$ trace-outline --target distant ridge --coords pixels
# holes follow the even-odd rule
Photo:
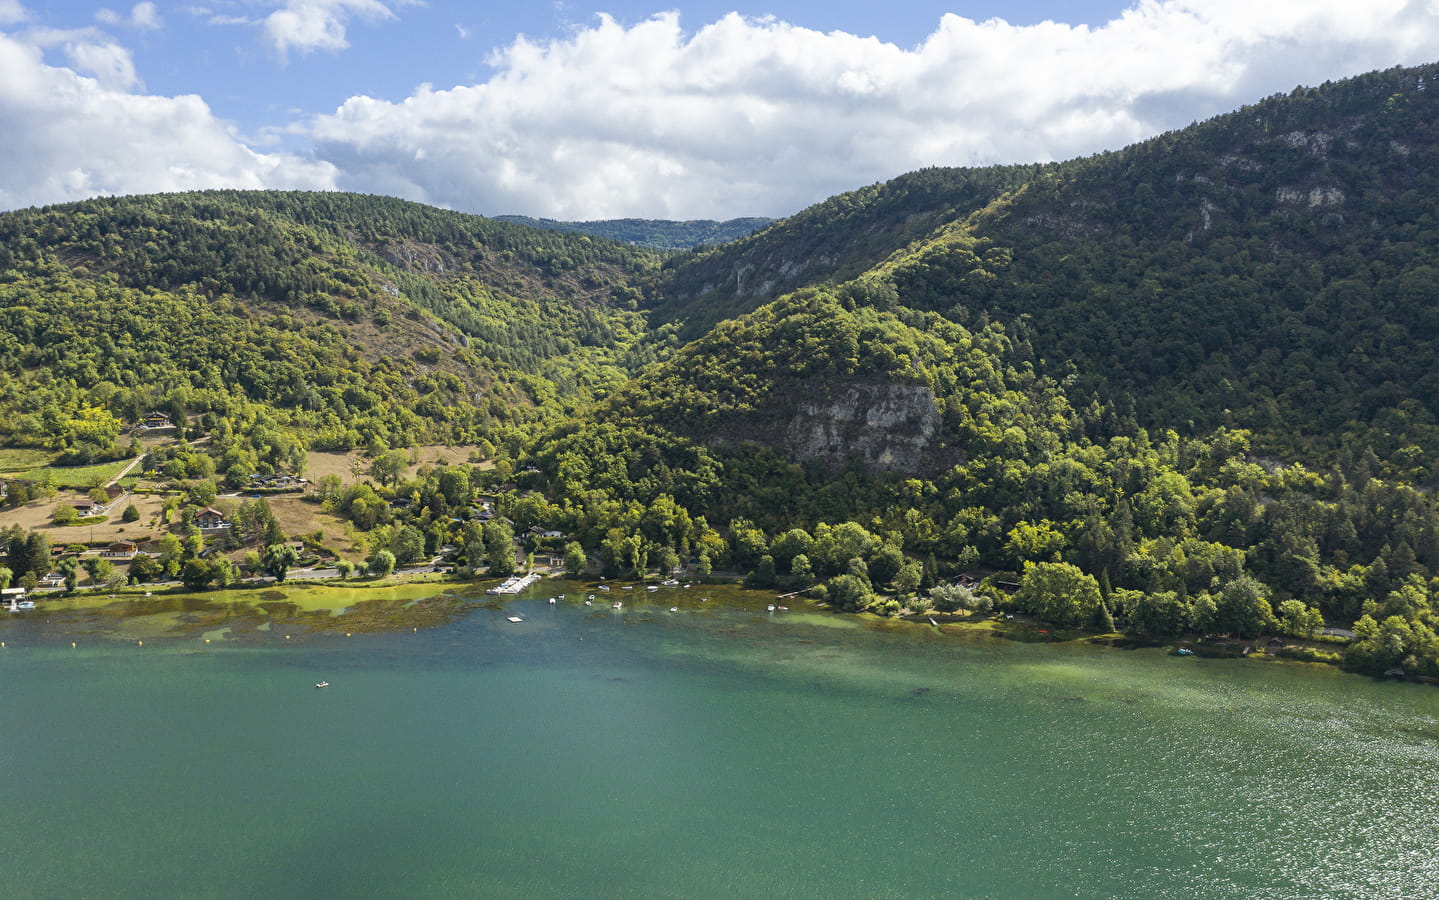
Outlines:
[[[606,238],[656,250],[685,250],[722,244],[745,237],[772,223],[772,219],[758,217],[738,218],[725,221],[703,220],[672,221],[628,218],[623,219],[570,222],[516,215],[504,215],[492,217],[499,220],[552,231],[577,233]]]

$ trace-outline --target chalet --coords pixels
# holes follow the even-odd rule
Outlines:
[[[56,588],[62,586],[65,582],[65,576],[55,572],[50,572],[38,579],[38,586],[44,588]]]
[[[101,556],[109,558],[132,558],[135,554],[138,548],[137,544],[133,542],[124,540],[118,540],[109,544],[105,549],[101,551]]]
[[[137,428],[141,430],[152,430],[170,428],[174,427],[173,423],[168,416],[160,412],[152,411],[138,423]]]
[[[207,507],[195,514],[193,521],[194,525],[203,531],[209,531],[227,529],[231,527],[222,512],[211,507]]]
[[[554,530],[544,531],[542,537],[549,539],[559,539],[564,537],[564,533]]]
[[[104,515],[107,510],[107,506],[92,499],[88,498],[83,498],[72,503],[73,508],[82,516],[87,516]]]

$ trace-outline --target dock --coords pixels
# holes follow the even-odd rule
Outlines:
[[[530,586],[540,579],[541,575],[537,573],[532,573],[522,576],[513,576],[500,585],[487,590],[487,594],[517,594]]]

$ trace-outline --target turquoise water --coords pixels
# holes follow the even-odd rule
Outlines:
[[[1379,683],[1325,669],[960,637],[917,626],[720,607],[677,595],[633,598],[624,612],[530,599],[470,611],[444,627],[380,635],[256,632],[245,642],[184,638],[123,642],[48,633],[37,622],[0,624],[0,895],[19,897],[1439,897],[1439,689]]]

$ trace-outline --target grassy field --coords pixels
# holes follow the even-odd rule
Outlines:
[[[8,476],[33,481],[42,481],[47,477],[58,488],[88,488],[104,485],[132,462],[129,458],[107,463],[88,466],[64,467],[50,465],[54,458],[53,454],[35,450],[6,448],[0,450],[0,477]]]
[[[345,485],[366,480],[369,474],[370,460],[362,451],[357,450],[346,453],[312,451],[307,453],[305,477],[314,482],[327,475],[337,475]],[[431,445],[414,448],[419,462],[408,466],[405,473],[406,477],[412,477],[421,465],[432,465],[441,461],[451,465],[461,464],[469,461],[474,448],[467,446],[451,446]],[[489,468],[494,464],[487,460],[478,464],[483,468]]]

